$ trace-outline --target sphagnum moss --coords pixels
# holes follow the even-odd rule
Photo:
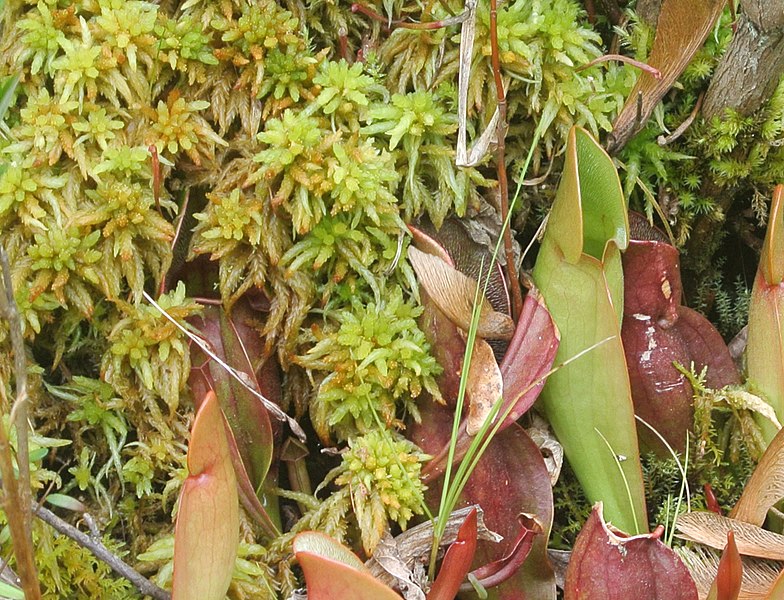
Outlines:
[[[172,246],[178,217],[195,216],[186,260],[209,259],[208,277],[228,309],[247,291],[257,289],[268,297],[269,311],[263,327],[268,349],[286,367],[294,361],[310,373],[309,414],[321,439],[351,442],[337,490],[315,504],[291,530],[316,527],[345,540],[349,524],[357,524],[366,543],[391,520],[403,527],[417,508],[419,454],[414,447],[399,448],[402,458],[379,471],[354,468],[359,451],[383,456],[387,444],[405,444],[394,431],[379,432],[376,418],[393,431],[427,394],[438,396],[434,378],[439,370],[416,323],[418,290],[405,252],[409,242],[406,224],[425,216],[438,226],[449,214],[467,215],[495,193],[490,167],[458,168],[454,165],[459,28],[390,31],[336,2],[218,0],[164,2],[104,0],[8,1],[3,4],[0,31],[0,79],[20,75],[15,101],[4,119],[8,135],[0,139],[0,242],[8,249],[25,336],[52,394],[35,391],[34,427],[74,442],[40,464],[62,466],[62,489],[79,491],[114,545],[137,554],[171,532],[171,503],[184,476],[184,452],[190,408],[186,383],[190,364],[186,337],[141,300],[141,292],[163,291],[159,301],[179,320],[199,312],[187,286],[161,287],[175,258]],[[535,176],[557,171],[565,134],[574,123],[605,132],[636,77],[627,67],[596,66],[575,73],[575,68],[600,55],[602,41],[573,0],[522,0],[501,5],[498,14],[502,70],[509,97],[507,155],[514,165],[527,150],[533,131],[544,120],[542,141],[535,154]],[[781,176],[782,90],[761,116],[699,124],[670,150],[650,151],[654,132],[625,155],[631,195],[639,179],[651,188],[678,184],[681,214],[692,215],[715,208],[697,192],[702,182],[715,176],[724,185],[759,184]],[[87,594],[93,597],[124,597],[127,589],[84,561],[84,570],[67,559],[81,551],[37,526],[42,574],[49,597]],[[268,543],[268,553],[249,549],[231,594],[271,597],[276,584],[286,593],[297,584],[287,555],[290,533]],[[488,7],[480,2],[469,92],[469,138],[485,128],[497,102],[491,81]],[[725,43],[725,27],[684,79],[685,92],[664,107],[667,126],[676,125]],[[434,21],[464,9],[458,0],[429,5],[386,0],[367,7],[394,19]],[[363,487],[379,491],[380,502],[354,515],[351,500],[361,478]],[[643,53],[651,33],[634,24],[627,41]],[[10,365],[5,334],[1,338],[3,385],[9,386]],[[408,472],[404,487],[384,487],[401,463]],[[708,170],[684,158],[711,147]],[[192,198],[188,215],[181,215],[185,196]],[[684,240],[689,218],[675,229]],[[245,543],[256,543],[248,528]]]

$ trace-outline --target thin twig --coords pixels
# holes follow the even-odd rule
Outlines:
[[[508,181],[505,162],[505,139],[507,124],[506,120],[507,112],[506,97],[501,72],[497,30],[497,0],[490,0],[490,25],[491,59],[493,73],[496,90],[499,118],[496,127],[496,158],[502,222],[508,223],[509,204],[508,191]],[[512,302],[512,314],[513,318],[516,322],[522,311],[523,301],[514,258],[511,230],[511,226],[503,228],[504,246],[506,261],[506,266]]]
[[[298,422],[287,414],[278,406],[266,398],[254,385],[249,375],[230,366],[215,353],[208,341],[185,328],[154,300],[147,292],[143,291],[143,297],[169,321],[191,340],[206,354],[220,365],[224,370],[253,395],[260,400],[266,409],[279,420],[286,422],[294,434],[304,443],[307,439],[306,434]]]
[[[36,516],[62,534],[73,540],[82,547],[88,549],[92,554],[105,563],[118,575],[129,581],[143,594],[158,600],[171,600],[170,594],[147,579],[114,554],[98,539],[93,538],[61,519],[54,513],[43,507],[33,503],[32,508]]]
[[[693,109],[687,118],[668,136],[658,136],[657,141],[658,145],[663,146],[668,145],[683,135],[683,134],[693,122],[699,113],[704,99],[705,92],[702,92],[699,97]]]
[[[28,509],[31,501],[29,463],[27,402],[27,369],[25,348],[20,318],[14,297],[9,260],[4,248],[0,246],[0,269],[2,273],[2,284],[0,284],[0,313],[8,323],[11,345],[14,355],[14,372],[16,387],[16,396],[10,412],[10,422],[15,426],[17,434],[17,458],[18,480],[13,471],[10,445],[4,424],[0,423],[0,470],[4,483],[4,505],[8,517],[14,551],[18,565],[20,579],[27,599],[35,600],[40,598],[40,589],[34,561],[31,527],[31,514]],[[4,383],[0,381],[3,397],[5,397]]]

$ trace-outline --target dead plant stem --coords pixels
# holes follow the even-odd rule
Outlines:
[[[14,297],[9,260],[4,248],[0,247],[0,269],[2,276],[0,287],[0,315],[8,322],[11,347],[14,355],[15,399],[10,411],[9,427],[15,426],[17,438],[16,450],[18,477],[14,475],[9,436],[5,425],[0,419],[0,473],[3,479],[3,506],[7,515],[20,579],[27,600],[39,600],[41,595],[34,559],[31,528],[31,513],[29,509],[31,498],[29,464],[27,405],[28,401],[26,356],[20,317]],[[5,382],[0,381],[0,390],[4,406],[8,405],[5,390]]]
[[[129,581],[143,594],[158,600],[171,600],[170,594],[150,581],[114,554],[98,539],[93,538],[61,519],[54,513],[43,507],[33,503],[32,509],[36,516],[62,534],[66,536],[88,550],[99,559],[105,563],[118,575]]]

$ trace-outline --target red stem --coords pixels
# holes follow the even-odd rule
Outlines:
[[[499,115],[497,130],[497,143],[496,158],[502,222],[506,225],[509,212],[508,183],[505,161],[505,141],[507,109],[505,92],[501,74],[500,60],[497,31],[497,0],[490,0],[490,24],[491,62],[496,90]],[[512,302],[512,314],[513,318],[516,322],[522,312],[523,300],[514,259],[511,229],[510,225],[503,228],[504,247],[509,285]]]
[[[416,30],[433,30],[442,28],[448,25],[442,21],[422,22],[410,22],[401,20],[391,21],[391,28],[400,28]],[[358,12],[378,22],[385,24],[385,29],[389,30],[390,21],[382,15],[363,5],[355,2],[351,7],[351,11],[355,13]]]
[[[613,60],[632,65],[650,74],[656,79],[658,80],[662,78],[662,74],[660,70],[648,64],[620,54],[607,54],[594,59],[574,70],[578,72],[589,68],[597,64]]]

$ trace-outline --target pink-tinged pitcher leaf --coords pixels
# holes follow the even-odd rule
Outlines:
[[[716,578],[708,596],[708,600],[737,600],[739,596],[741,589],[743,574],[743,566],[739,552],[734,539],[734,532],[730,531],[727,534],[727,543],[722,554],[719,564]]]
[[[604,522],[601,503],[597,503],[576,540],[566,574],[564,593],[564,600],[626,600],[633,599],[658,600],[698,600],[697,590],[688,570],[675,553],[658,539],[660,532],[629,537]]]
[[[234,448],[235,470],[239,481],[242,504],[271,537],[277,535],[276,526],[255,492],[262,488],[272,463],[275,438],[280,432],[277,420],[273,421],[259,399],[242,386],[220,365],[193,345],[193,365],[189,382],[195,398],[204,397],[210,390],[215,391],[232,432],[229,441]],[[242,299],[235,304],[232,314],[228,316],[222,307],[208,306],[195,323],[216,354],[229,365],[246,375],[251,385],[272,402],[279,404],[282,393],[279,370],[272,358],[259,364],[259,359],[264,356],[264,341],[254,326],[255,314],[246,300]]]
[[[451,544],[445,555],[437,576],[427,596],[427,600],[453,600],[458,592],[462,583],[469,571],[475,554],[477,543],[477,513],[474,508],[468,515],[458,531],[457,539]]]
[[[210,391],[202,403],[194,421],[187,457],[189,474],[182,488],[176,522],[172,600],[223,600],[231,581],[239,540],[239,511],[237,487],[223,416],[216,395]]]
[[[343,545],[326,535],[316,532],[303,532],[296,536],[293,543],[293,550],[304,574],[309,600],[402,600],[397,593],[373,577],[359,558]]]
[[[748,339],[746,353],[748,381],[753,387],[773,408],[780,423],[784,417],[784,207],[784,186],[778,185],[775,190],[771,207],[767,231],[752,292],[749,309]],[[764,419],[758,419],[766,440],[770,441],[778,431]]]
[[[509,411],[501,426],[501,430],[510,426],[531,408],[545,384],[545,377],[552,367],[558,349],[559,339],[558,331],[538,291],[532,287],[524,300],[523,309],[500,367],[500,373],[503,385],[503,402],[498,414],[503,415]],[[423,473],[427,480],[440,475],[444,470],[448,453],[449,441],[448,436],[439,450],[430,452],[434,457],[426,466]],[[471,442],[471,436],[464,421],[459,431],[455,455],[455,460],[461,459]],[[475,391],[477,379],[469,377],[468,396],[472,399],[481,392]]]
[[[522,311],[516,326],[515,331],[500,366],[504,387],[504,403],[501,410],[501,414],[505,413],[509,406],[514,406],[504,421],[504,428],[516,421],[532,407],[545,383],[545,376],[552,369],[559,346],[560,334],[537,288],[532,286],[525,298]]]

